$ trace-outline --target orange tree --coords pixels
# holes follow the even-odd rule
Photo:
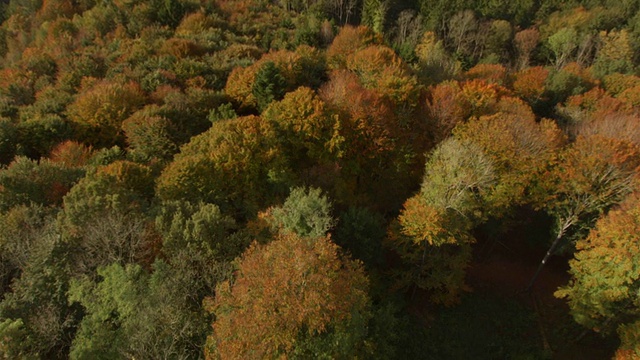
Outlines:
[[[369,343],[365,339],[367,334],[366,325],[370,315],[370,303],[367,295],[368,281],[361,264],[341,255],[338,246],[332,243],[328,237],[306,238],[291,233],[279,235],[268,245],[253,244],[239,259],[235,282],[226,281],[217,286],[215,298],[206,303],[216,315],[212,333],[208,339],[205,351],[207,359],[253,359],[299,357],[315,357],[342,358],[367,355]]]

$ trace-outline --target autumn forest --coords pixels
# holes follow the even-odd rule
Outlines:
[[[640,359],[640,0],[3,0],[0,9],[0,359]]]

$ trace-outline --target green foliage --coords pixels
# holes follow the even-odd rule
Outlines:
[[[37,159],[48,154],[52,150],[54,146],[73,137],[74,131],[69,122],[65,120],[60,116],[55,114],[47,114],[40,116],[36,116],[17,124],[18,152],[33,159]]]
[[[90,172],[74,186],[64,199],[64,211],[66,220],[72,225],[82,227],[89,219],[98,220],[103,212],[113,211],[116,216],[125,216],[133,209],[144,209],[153,194],[153,181],[151,170],[145,166],[126,161],[117,161],[108,165],[97,167]]]
[[[233,107],[231,103],[225,103],[211,110],[207,118],[211,123],[214,123],[221,120],[234,119],[238,116]]]
[[[172,266],[162,261],[156,261],[153,266],[153,273],[148,273],[137,265],[129,265],[125,267],[115,264],[98,269],[98,273],[102,280],[96,284],[87,277],[72,281],[69,293],[69,299],[82,305],[86,312],[72,345],[70,353],[70,359],[109,359],[125,357],[140,358],[199,358],[201,353],[210,320],[192,299],[194,279]]]
[[[27,335],[24,329],[24,322],[20,319],[15,320],[9,319],[5,319],[4,321],[0,321],[0,356],[6,359],[29,359],[30,357],[25,354],[18,344],[25,344]]]
[[[600,78],[613,73],[629,74],[633,72],[634,68],[633,57],[633,51],[631,47],[629,36],[627,31],[623,29],[622,31],[600,32],[600,39],[602,46],[599,50],[593,65],[593,69],[594,75]]]
[[[570,288],[581,301],[568,297],[578,320],[606,331],[616,329],[623,344],[616,357],[631,356],[639,335],[634,295],[633,259],[623,258],[632,242],[629,216],[611,212],[609,232],[617,236],[605,245],[603,230],[587,237],[587,229],[637,187],[639,161],[635,126],[639,98],[637,71],[640,20],[638,1],[590,0],[408,0],[392,1],[228,0],[213,2],[186,0],[11,0],[0,11],[0,358],[66,359],[73,358],[197,358],[218,354],[248,358],[285,356],[303,358],[513,358],[539,355],[519,330],[532,325],[508,300],[463,297],[458,313],[434,308],[432,303],[451,305],[461,298],[472,253],[478,254],[472,234],[484,235],[483,222],[532,224],[530,212],[544,210],[557,221],[558,228],[545,221],[536,232],[582,238]],[[393,284],[426,301],[410,303],[411,313],[424,313],[431,328],[407,320],[405,306],[388,304],[388,289]],[[369,301],[363,269],[328,241],[328,230],[334,240],[375,274],[373,301]],[[216,322],[208,346],[204,343],[214,317],[201,309],[203,297],[216,295]],[[243,253],[251,240],[271,244],[251,248],[232,266],[231,261]],[[262,349],[280,335],[282,346],[273,351]],[[596,261],[597,255],[620,267],[610,269]],[[512,332],[488,331],[486,326],[515,328]],[[577,271],[582,260],[589,277]],[[607,302],[622,293],[627,299]]]
[[[321,190],[316,188],[311,188],[300,187],[291,189],[290,194],[282,206],[271,209],[271,224],[274,230],[286,233],[292,233],[302,237],[310,237],[314,238],[324,236],[334,225],[334,220],[331,215],[332,207],[331,203],[325,194],[324,196]]]
[[[241,232],[236,232],[238,226],[233,218],[223,215],[217,205],[200,203],[196,205],[183,201],[171,201],[162,204],[156,217],[156,227],[163,237],[163,252],[170,255],[179,253],[183,248],[192,248],[204,253],[211,257],[218,259],[232,260],[243,252],[250,242],[247,236]]]
[[[8,287],[14,279],[20,276],[22,270],[26,268],[34,253],[37,253],[42,241],[47,235],[47,231],[50,231],[50,223],[52,220],[51,211],[41,206],[31,205],[33,206],[17,205],[7,211],[0,214],[0,294],[0,298],[4,294]]]
[[[285,93],[286,86],[286,82],[284,78],[280,73],[274,62],[265,62],[255,75],[255,80],[252,87],[252,93],[256,100],[259,109],[263,110],[273,101],[282,99]]]
[[[164,117],[151,115],[142,110],[135,113],[123,122],[122,126],[129,146],[129,151],[136,157],[147,160],[150,159],[169,159],[179,150],[173,140],[172,125],[170,121]]]
[[[69,249],[60,235],[60,231],[55,224],[47,221],[40,229],[38,234],[30,245],[28,253],[28,259],[22,267],[21,275],[13,280],[10,292],[5,293],[0,306],[0,323],[9,319],[22,322],[22,341],[11,344],[11,352],[21,354],[26,358],[35,358],[62,359],[68,357],[68,349],[81,313],[77,307],[71,306],[67,301],[68,282],[70,277],[69,266]]]
[[[441,143],[433,152],[427,162],[422,187],[420,193],[406,201],[399,217],[399,221],[391,226],[388,235],[388,243],[401,257],[405,268],[399,271],[397,280],[400,286],[414,285],[430,291],[430,300],[436,303],[452,304],[458,300],[461,291],[465,290],[464,275],[471,258],[471,244],[474,240],[470,233],[471,229],[483,219],[483,196],[494,186],[495,178],[492,162],[477,145],[451,138]]]
[[[430,156],[427,163],[419,197],[428,204],[437,208],[459,214],[471,220],[481,218],[482,198],[495,182],[494,164],[477,145],[472,143],[451,138],[442,142]]]
[[[573,95],[577,95],[586,92],[593,87],[592,83],[572,72],[563,70],[558,71],[552,71],[547,79],[545,86],[546,93],[545,95],[549,100],[548,104],[546,104],[547,111],[550,111],[555,104],[562,103],[569,97]]]
[[[38,162],[19,156],[5,169],[0,169],[0,211],[5,211],[16,205],[26,205],[30,203],[45,205],[60,205],[63,197],[84,174],[84,170],[77,168],[71,168],[46,160]]]
[[[557,69],[563,67],[571,58],[573,53],[578,46],[578,35],[575,29],[564,27],[548,38],[548,45],[555,57],[555,65]]]

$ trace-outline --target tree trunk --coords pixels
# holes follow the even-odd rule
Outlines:
[[[549,258],[553,253],[568,229],[568,228],[572,226],[574,222],[574,217],[569,217],[571,218],[566,219],[563,224],[560,228],[554,241],[546,253],[544,257],[538,267],[536,271],[525,290],[526,292],[530,292],[537,278],[541,272]]]

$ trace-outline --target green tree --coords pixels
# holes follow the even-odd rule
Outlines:
[[[208,277],[212,270],[208,270],[201,274],[185,271],[186,269],[158,260],[153,265],[152,272],[148,273],[138,265],[129,264],[125,266],[114,264],[97,269],[101,280],[94,283],[89,276],[72,281],[69,291],[69,301],[77,302],[84,307],[86,314],[83,318],[73,342],[70,353],[70,359],[157,358],[195,359],[200,358],[211,320],[201,307],[197,277]],[[210,261],[210,269],[216,269],[219,265],[214,261]]]
[[[379,34],[383,34],[385,27],[387,13],[389,9],[389,3],[385,1],[381,0],[364,0],[362,6],[362,24],[372,29],[375,33]]]
[[[290,194],[282,206],[272,208],[270,212],[271,214],[270,221],[274,230],[286,233],[292,233],[302,237],[308,237],[315,238],[325,236],[329,230],[333,227],[335,222],[331,214],[332,209],[332,205],[326,195],[323,195],[321,190],[316,188],[310,188],[298,187],[291,190]]]
[[[594,61],[592,70],[597,77],[601,78],[607,75],[615,73],[627,74],[632,73],[634,69],[633,58],[633,51],[627,30],[624,29],[619,31],[600,32],[599,36],[602,43]]]
[[[245,234],[238,230],[238,226],[233,218],[223,215],[217,205],[202,203],[194,204],[184,201],[171,201],[162,203],[155,221],[157,230],[161,233],[163,240],[163,253],[172,256],[179,253],[183,248],[192,248],[196,251],[204,253],[211,257],[230,261],[241,254],[248,246],[250,242]]]
[[[20,341],[8,343],[9,348],[2,350],[15,354],[20,354],[26,358],[68,359],[68,350],[79,319],[82,315],[80,309],[67,301],[68,286],[71,275],[69,254],[71,250],[61,235],[61,230],[55,222],[46,221],[39,229],[20,231],[26,244],[20,244],[22,256],[27,255],[27,261],[22,265],[20,275],[13,280],[10,291],[5,293],[0,304],[0,323],[9,324],[8,330],[13,329],[20,332]],[[39,233],[29,242],[30,231]],[[13,239],[14,245],[18,245],[19,238]],[[4,340],[7,333],[3,333],[1,338]],[[13,326],[22,323],[18,329]]]
[[[570,61],[579,44],[578,34],[574,28],[570,27],[565,27],[552,35],[547,39],[548,45],[555,58],[555,65],[556,69],[560,69]]]
[[[167,118],[160,116],[147,114],[143,111],[138,111],[122,123],[122,125],[130,151],[134,156],[145,160],[156,159],[169,159],[179,150],[173,138],[171,122]]]
[[[71,189],[64,199],[64,212],[67,223],[76,227],[82,227],[88,219],[98,219],[100,214],[104,211],[112,211],[116,214],[124,215],[129,211],[136,209],[145,209],[153,196],[153,180],[151,169],[146,166],[127,161],[116,161],[110,164],[94,168]]]
[[[255,80],[252,87],[252,93],[256,100],[258,107],[262,112],[271,102],[282,99],[285,93],[286,87],[286,81],[273,61],[268,61],[258,70],[255,76]]]
[[[5,212],[0,213],[0,298],[9,288],[9,286],[14,279],[20,276],[22,270],[26,268],[34,253],[38,251],[42,237],[46,237],[47,232],[51,230],[52,215],[51,211],[39,205],[17,205]]]

